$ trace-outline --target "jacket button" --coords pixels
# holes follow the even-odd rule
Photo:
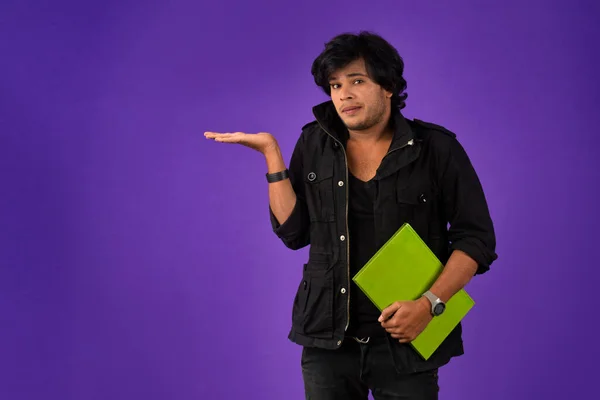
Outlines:
[[[345,294],[346,293],[346,289],[344,288],[342,288],[341,291],[342,294]]]
[[[427,198],[425,194],[421,194],[419,197],[420,202],[423,203],[427,203]]]
[[[337,345],[340,346],[342,342],[341,340],[338,340]]]
[[[340,238],[341,241],[344,241],[345,240],[345,236],[343,235],[341,235]]]
[[[341,188],[344,184],[344,182],[343,181],[339,181],[338,184]]]
[[[335,148],[338,148],[339,146],[338,142],[336,140],[333,144]]]
[[[316,178],[316,173],[312,172],[311,171],[308,175],[308,180],[310,181],[314,181]]]

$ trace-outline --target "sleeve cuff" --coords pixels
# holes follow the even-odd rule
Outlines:
[[[290,240],[300,235],[304,227],[304,217],[300,199],[297,199],[296,203],[288,219],[282,224],[280,224],[274,215],[270,206],[269,207],[270,218],[273,231],[280,238],[284,240]]]
[[[469,239],[464,239],[450,245],[452,250],[459,250],[465,253],[474,260],[477,262],[477,269],[475,275],[479,275],[488,271],[493,261],[497,259],[497,255],[495,252],[488,249],[481,243],[477,240]]]

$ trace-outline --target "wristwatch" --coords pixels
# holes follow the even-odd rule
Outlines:
[[[444,311],[446,306],[444,302],[438,297],[428,290],[422,296],[427,298],[430,301],[431,305],[431,313],[433,316],[437,316],[441,315]]]

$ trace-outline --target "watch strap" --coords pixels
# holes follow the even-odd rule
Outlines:
[[[423,294],[422,296],[427,298],[429,301],[431,305],[431,313],[434,314],[434,310],[436,305],[439,304],[443,304],[443,301],[437,296],[430,291],[429,290],[424,293]]]

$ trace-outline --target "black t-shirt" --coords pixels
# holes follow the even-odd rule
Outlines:
[[[361,181],[349,172],[349,212],[348,217],[350,245],[350,268],[351,276],[355,275],[377,251],[375,240],[373,204],[375,196],[375,182],[371,181],[367,182]],[[385,331],[377,320],[381,314],[377,308],[353,281],[352,281],[350,303],[350,323],[346,335],[360,337],[385,336]]]

